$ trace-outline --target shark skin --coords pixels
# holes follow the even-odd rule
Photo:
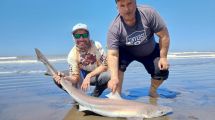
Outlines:
[[[130,100],[122,99],[123,98],[117,99],[103,98],[99,98],[86,95],[86,94],[79,89],[73,87],[71,82],[67,80],[63,79],[63,77],[62,76],[61,83],[62,86],[71,96],[79,105],[79,110],[82,111],[88,110],[103,116],[112,117],[132,118],[141,118],[139,119],[148,118],[152,118],[162,116],[172,112],[172,108],[165,106],[161,106],[143,103],[144,102],[139,102]],[[52,75],[57,73],[57,70],[52,66],[41,52],[37,49],[35,49],[38,60],[42,62],[47,67],[48,71],[50,71]]]

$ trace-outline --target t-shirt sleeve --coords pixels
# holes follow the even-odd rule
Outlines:
[[[115,23],[117,22],[115,20],[109,28],[107,35],[107,47],[108,49],[112,49],[117,50],[119,47],[119,41],[118,28]]]
[[[69,69],[71,74],[74,75],[76,74],[77,75],[81,74],[78,72],[80,72],[78,64],[79,64],[78,59],[78,57],[77,52],[75,47],[73,47],[73,48],[68,55],[67,62],[68,60],[69,65]]]
[[[103,48],[100,42],[96,41],[95,40],[95,45],[99,53],[99,62],[103,65],[107,66],[107,58],[106,53]]]
[[[146,10],[148,10],[148,15],[147,13],[150,22],[149,23],[150,26],[152,30],[156,33],[160,31],[164,28],[166,27],[166,25],[164,21],[157,11],[154,9],[150,7]]]

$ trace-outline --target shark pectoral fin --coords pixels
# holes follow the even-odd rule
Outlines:
[[[50,70],[48,69],[44,74],[48,76],[52,76],[52,74]]]
[[[113,94],[112,92],[108,94],[105,96],[111,99],[120,99],[121,100],[122,99],[118,92],[116,92]]]
[[[87,108],[81,105],[79,105],[79,111],[84,111],[89,110]]]

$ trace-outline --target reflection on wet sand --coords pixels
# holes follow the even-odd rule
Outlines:
[[[149,120],[173,120],[167,116],[169,115],[164,115],[166,116],[157,117],[159,118],[153,118]],[[149,97],[149,103],[155,105],[159,105],[157,102],[159,98],[155,98]],[[170,114],[171,114],[171,113],[170,112]]]
[[[158,98],[155,98],[149,97],[149,103],[155,105],[159,105],[157,104]]]
[[[63,120],[139,120],[141,119],[133,118],[119,118],[105,117],[94,113],[89,111],[85,111],[83,112],[78,110],[78,105],[74,105],[66,115]],[[143,119],[146,120],[172,120],[167,116],[162,116],[160,117],[148,119]],[[149,103],[152,104],[157,105],[157,98],[153,98],[149,97]]]

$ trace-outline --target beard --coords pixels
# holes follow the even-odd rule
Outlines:
[[[80,51],[85,52],[91,47],[90,41],[88,40],[85,40],[81,41],[76,41],[76,46]]]

